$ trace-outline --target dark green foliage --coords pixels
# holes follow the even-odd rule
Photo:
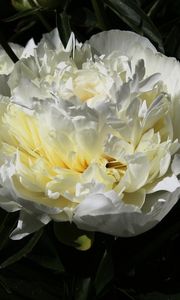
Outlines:
[[[59,299],[72,300],[104,300],[108,299],[137,300],[179,300],[180,290],[179,282],[180,274],[180,260],[179,256],[180,246],[180,222],[179,218],[180,208],[179,202],[161,223],[153,229],[148,232],[136,237],[130,238],[116,238],[104,234],[96,233],[92,247],[86,251],[80,251],[59,241],[54,232],[54,224],[51,223],[42,230],[25,238],[20,241],[12,241],[8,239],[8,234],[15,224],[16,214],[7,214],[1,211],[1,218],[0,241],[1,245],[0,260],[1,267],[0,272],[0,294],[3,300],[20,299],[40,299],[42,298],[50,300]],[[69,231],[65,224],[60,228],[64,228],[64,233]]]
[[[0,10],[1,34],[6,33],[6,37],[8,36],[9,41],[13,41],[24,44],[33,36],[38,41],[43,33],[49,31],[57,25],[64,45],[66,44],[71,31],[74,31],[79,40],[83,41],[87,39],[93,34],[99,31],[112,29],[115,28],[131,30],[148,37],[160,51],[172,56],[179,58],[180,54],[180,39],[179,35],[180,25],[180,2],[177,0],[173,1],[167,0],[100,0],[72,0],[54,1],[53,7],[51,0],[39,1],[40,5],[27,10],[16,11],[10,4],[9,0],[5,6],[3,0],[0,0]]]
[[[58,29],[59,33],[60,37],[61,35],[61,40],[64,46],[64,48],[67,44],[71,33],[70,18],[68,14],[64,11],[60,13],[57,10],[56,17],[56,25]]]

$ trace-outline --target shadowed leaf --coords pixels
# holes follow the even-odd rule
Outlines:
[[[111,282],[114,276],[114,271],[112,259],[110,251],[105,250],[104,254],[100,262],[96,275],[94,285],[95,283],[96,295],[98,296],[102,293],[107,284]]]
[[[65,11],[59,14],[57,11],[56,16],[56,23],[61,40],[65,48],[67,44],[71,33],[70,19],[69,15],[67,15]]]
[[[11,256],[3,262],[1,263],[0,267],[1,269],[11,265],[18,261],[23,257],[24,257],[29,253],[30,253],[35,245],[36,245],[40,238],[43,232],[42,228],[41,230],[40,230],[34,234],[24,247],[17,252],[13,255]]]
[[[91,278],[84,278],[86,279],[82,279],[79,284],[76,290],[75,300],[86,300],[90,299],[90,295],[91,283]]]
[[[57,238],[62,243],[75,248],[79,250],[85,251],[91,248],[93,242],[94,234],[91,232],[87,232],[79,229],[73,224],[68,223],[70,222],[63,222],[59,223],[55,222],[54,225],[54,231]]]
[[[129,26],[138,33],[140,34],[144,34],[149,38],[156,43],[161,51],[163,51],[163,48],[161,36],[158,30],[151,20],[144,12],[134,1],[128,0],[129,1],[123,0],[105,0],[106,5],[121,19]]]
[[[41,241],[38,245],[28,256],[28,258],[29,258],[38,264],[44,267],[45,268],[53,270],[61,273],[64,272],[64,268],[59,257],[57,250],[53,242],[48,236],[47,234],[44,234],[41,239]]]
[[[33,8],[35,9],[31,9],[24,11],[19,12],[3,20],[5,22],[10,22],[18,20],[22,18],[26,18],[27,16],[36,15],[36,13],[41,9],[39,8]]]

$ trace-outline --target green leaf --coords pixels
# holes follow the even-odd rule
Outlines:
[[[158,45],[159,49],[163,52],[164,51],[161,36],[158,30],[151,20],[144,12],[134,1],[128,0],[104,0],[107,6],[108,7],[121,19],[129,26],[134,30],[140,34],[144,34]]]
[[[9,236],[12,231],[14,228],[17,222],[17,214],[15,213],[6,213],[6,214],[3,219],[3,220],[0,225],[0,250],[2,250],[5,246],[9,240]]]
[[[153,18],[158,12],[161,6],[164,6],[164,0],[156,0],[153,4],[149,9],[147,14],[148,16]]]
[[[53,242],[48,236],[47,234],[44,234],[41,239],[41,241],[36,248],[28,255],[28,259],[29,258],[38,264],[48,269],[50,269],[61,273],[65,271],[61,261],[58,254],[57,250]]]
[[[166,52],[166,54],[169,56],[176,56],[179,60],[180,56],[179,50],[180,46],[180,38],[179,34],[180,26],[177,26],[175,22],[175,24],[174,27],[172,23],[171,27],[171,31],[170,29],[169,34],[166,34],[165,43],[164,41]]]
[[[25,246],[13,255],[8,258],[3,262],[1,263],[0,267],[1,269],[11,265],[18,261],[32,251],[33,248],[37,243],[42,235],[43,231],[43,229],[37,231],[30,239]]]
[[[38,5],[41,5],[39,6],[51,9],[56,8],[61,5],[62,5],[59,0],[37,0]]]
[[[36,15],[37,17],[40,21],[46,30],[49,32],[53,29],[47,20],[45,16],[44,18],[44,15],[40,12],[42,11],[38,11],[37,13],[36,11]]]
[[[11,0],[11,2],[13,6],[16,10],[21,10],[19,11],[24,10],[22,11],[30,9],[34,7],[35,6],[31,4],[30,1],[26,0]]]
[[[6,280],[1,274],[0,276],[0,285],[6,292],[6,293],[10,294],[11,292],[11,290],[9,288],[7,282],[6,284]]]
[[[75,224],[67,222],[55,222],[54,225],[54,231],[57,239],[64,244],[75,248],[82,251],[85,251],[91,248],[93,241],[94,235],[92,232],[88,232],[78,229]]]
[[[22,18],[25,18],[29,16],[34,15],[41,9],[39,8],[33,8],[35,9],[31,9],[24,11],[19,12],[15,14],[14,15],[4,19],[3,21],[6,22],[10,22],[18,20]]]
[[[43,8],[34,6],[34,8],[33,9],[33,4],[32,2],[32,7],[31,9],[23,10],[14,15],[7,18],[2,21],[6,22],[10,22],[18,20],[23,18],[27,18],[29,16],[34,16],[37,20],[37,17],[46,29],[47,31],[51,31],[52,29],[51,25],[48,23],[46,19],[41,12],[46,11],[46,8]]]
[[[71,19],[72,23],[79,27],[87,27],[89,31],[90,30],[93,28],[97,27],[97,22],[96,17],[92,11],[88,8],[85,7],[79,8],[78,11],[76,11],[72,12],[71,17]],[[83,14],[83,18],[81,17]]]
[[[58,300],[63,299],[64,291],[64,280],[67,280],[62,275],[55,272],[50,272],[50,270],[40,268],[27,259],[23,259],[18,262],[14,265],[12,265],[7,268],[0,270],[1,275],[2,274],[4,282],[8,288],[12,293],[12,298],[6,298],[11,300],[17,299],[13,296],[18,295],[20,300],[41,300],[39,299],[48,300]],[[1,289],[0,291],[0,299],[4,300],[7,299],[1,295]]]
[[[122,288],[116,287],[116,291],[120,299],[124,299],[125,298],[127,300],[138,300],[137,298],[133,298],[135,297],[131,295],[132,291],[131,291],[127,289],[127,290]]]
[[[19,22],[21,23],[17,25],[19,25],[17,29],[17,30],[14,35],[13,34],[9,40],[11,42],[16,41],[18,37],[24,33],[25,31],[30,30],[30,28],[34,26],[36,22],[37,21],[33,20],[29,19],[30,20],[25,20],[25,22]]]
[[[111,254],[109,250],[105,250],[104,254],[100,262],[96,275],[94,283],[96,291],[96,295],[99,296],[103,291],[107,284],[111,282],[114,276],[114,270],[113,265],[112,258]]]
[[[81,279],[81,280],[76,288],[75,300],[86,300],[90,299],[91,282],[91,278],[84,278],[86,279]]]
[[[153,293],[149,293],[147,294],[141,295],[137,298],[135,299],[140,300],[179,300],[180,298],[180,294],[178,293],[179,294],[174,294],[168,295],[157,292],[151,292]]]
[[[104,6],[104,2],[101,0],[91,0],[92,5],[96,16],[97,22],[97,26],[102,30],[107,30],[109,26],[108,25],[108,20]]]
[[[146,241],[145,245],[132,257],[132,260],[130,257],[129,261],[132,265],[137,264],[137,265],[141,264],[141,266],[144,262],[145,261],[151,257],[168,241],[170,241],[173,236],[177,234],[180,230],[180,224],[179,219],[178,221],[173,223],[174,224],[169,224],[168,228],[164,229],[162,230],[164,231],[157,231],[157,233],[152,235],[151,238],[149,236],[149,241]]]
[[[58,29],[59,34],[62,42],[64,46],[65,48],[67,44],[70,36],[71,34],[70,18],[69,16],[65,11],[59,14],[57,10],[56,15],[56,25]]]

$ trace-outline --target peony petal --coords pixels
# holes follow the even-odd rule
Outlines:
[[[180,79],[178,74],[180,73],[180,65],[175,58],[169,58],[162,54],[157,52],[153,45],[146,38],[136,34],[134,32],[114,30],[110,30],[95,35],[88,41],[91,46],[96,54],[103,54],[108,55],[112,53],[112,51],[119,51],[120,55],[125,55],[131,58],[134,63],[134,68],[139,59],[144,59],[145,62],[146,76],[151,76],[155,72],[161,74],[161,79],[167,84],[168,92],[174,96],[180,93]]]
[[[26,58],[30,56],[33,56],[34,55],[34,51],[37,47],[33,39],[30,39],[26,45],[23,51],[21,56],[22,58]]]
[[[180,174],[180,154],[175,154],[174,158],[171,165],[172,171],[176,176]]]
[[[8,79],[8,76],[6,75],[0,75],[0,95],[10,97],[10,93],[11,95],[10,89],[7,83]]]
[[[13,231],[10,236],[11,239],[16,240],[22,239],[24,237],[38,230],[45,225],[49,223],[50,219],[47,215],[40,214],[36,214],[23,210],[22,210],[20,214],[20,215],[17,226]]]
[[[140,208],[142,207],[145,201],[146,196],[146,192],[143,188],[135,192],[129,193],[124,193],[123,202],[127,204],[134,205]]]
[[[158,193],[152,194],[152,198],[155,196],[154,204],[151,209],[148,213],[144,213],[136,207],[132,205],[127,205],[125,204],[113,194],[109,195],[94,195],[84,200],[84,202],[79,205],[75,211],[74,219],[73,219],[77,226],[81,229],[104,232],[115,235],[119,236],[124,237],[132,236],[140,234],[154,227],[171,209],[179,199],[180,191],[180,187],[173,192],[174,193],[164,192],[161,197]],[[95,200],[100,200],[100,205],[96,203],[99,202]],[[97,213],[99,208],[99,214]],[[92,206],[92,202],[94,203]]]
[[[158,191],[163,191],[174,192],[178,187],[179,189],[180,184],[177,178],[173,173],[172,175],[164,178],[157,183],[158,184],[152,185],[152,188],[150,188],[148,193],[154,193]]]
[[[148,49],[148,50],[145,51],[145,61],[146,75],[149,76],[154,73],[154,69],[156,72],[161,74],[161,80],[165,83],[167,87],[167,91],[173,98],[180,95],[180,80],[179,76],[180,70],[180,64],[176,59],[171,57],[167,57],[163,54],[159,53],[154,54],[153,52]]]
[[[116,191],[120,191],[124,189],[125,191],[130,193],[133,192],[134,192],[142,187],[146,182],[149,175],[149,163],[146,157],[139,153],[134,154],[136,155],[130,156],[129,155],[128,167],[126,172],[124,176],[120,181],[116,188],[115,189]]]
[[[120,55],[124,55],[129,57],[136,56],[136,52],[140,58],[142,58],[141,54],[143,53],[145,48],[147,48],[151,49],[153,53],[157,52],[154,46],[150,43],[148,39],[137,34],[133,32],[127,31],[113,30],[109,30],[111,31],[107,31],[99,33],[91,37],[89,41],[88,42],[91,46],[95,53],[99,55],[103,54],[108,55],[112,53],[114,51],[119,51]]]
[[[5,75],[7,75],[11,73],[13,69],[14,65],[14,64],[7,54],[4,49],[0,46],[0,74]],[[10,43],[10,46],[17,56],[19,58],[21,57],[24,48],[19,45],[12,43]]]
[[[16,202],[10,197],[12,196],[5,193],[5,196],[3,191],[1,187],[0,192],[0,207],[7,211],[8,212],[13,212],[21,210],[22,206]]]

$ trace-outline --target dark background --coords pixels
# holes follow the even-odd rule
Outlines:
[[[68,241],[58,237],[57,232],[53,229],[55,224],[51,223],[42,230],[19,241],[13,241],[8,238],[9,234],[16,225],[18,214],[14,213],[9,214],[0,209],[0,300],[20,300],[33,299],[56,300],[60,299],[69,300],[117,299],[128,300],[180,300],[180,203],[176,205],[160,224],[148,232],[134,238],[116,238],[103,234],[95,233],[93,245],[88,251],[80,251],[69,245]],[[132,30],[149,38],[159,51],[169,56],[173,56],[180,60],[180,0],[130,0],[126,1],[112,0],[87,0],[39,1],[41,5],[28,10],[23,7],[19,10],[15,9],[10,1],[0,0],[0,43],[13,42],[24,45],[33,36],[36,42],[40,40],[42,34],[58,26],[61,38],[65,46],[72,30],[79,40],[83,42],[93,34],[103,30],[118,29]],[[72,231],[71,227],[59,225],[58,230],[67,234]]]

